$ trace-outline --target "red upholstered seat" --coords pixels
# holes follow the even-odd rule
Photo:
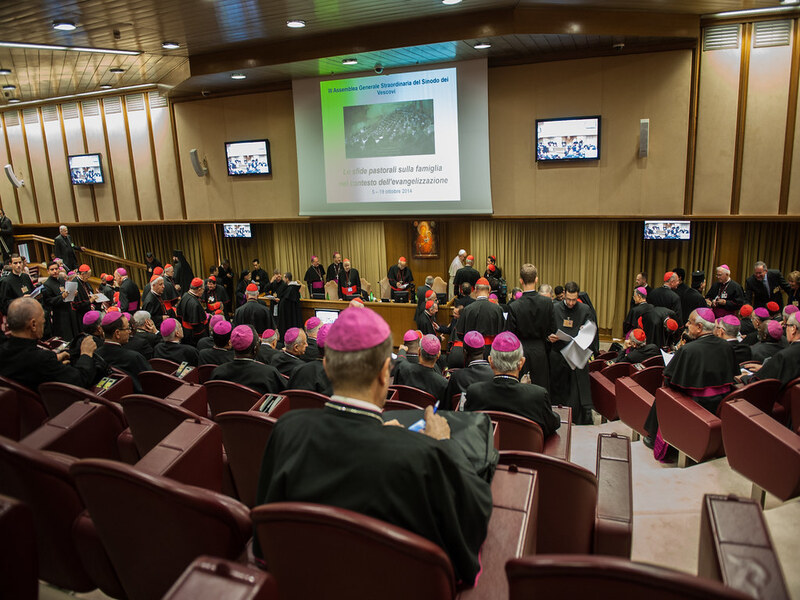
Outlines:
[[[776,379],[766,379],[762,380],[758,380],[743,386],[735,390],[726,396],[725,403],[737,399],[742,399],[747,401],[761,411],[767,414],[772,415],[777,400],[779,396],[781,385],[780,381]]]
[[[14,498],[0,495],[0,598],[20,600],[36,600],[38,596],[38,562],[33,512],[28,505]]]
[[[46,420],[47,416],[44,406],[38,393],[22,385],[11,379],[0,376],[0,386],[15,390],[18,404],[19,428],[19,437],[23,437],[37,428]]]
[[[275,577],[261,569],[249,567],[230,561],[210,556],[201,556],[194,560],[166,594],[162,600],[219,600],[223,598],[234,598],[238,600],[279,600]]]
[[[236,500],[201,488],[186,485],[161,477],[146,474],[131,466],[109,461],[92,459],[73,463],[70,471],[85,502],[95,528],[106,549],[129,600],[143,600],[162,597],[192,561],[204,554],[232,559],[240,556],[252,532],[252,527],[247,508]]]
[[[70,384],[55,382],[42,383],[39,387],[39,392],[42,402],[49,417],[54,417],[75,402],[81,401],[87,399],[92,399],[101,398],[97,394],[84,388]]]
[[[643,388],[649,393],[654,396],[657,389],[663,385],[663,365],[654,365],[645,368],[639,371],[633,370],[630,376],[632,380]]]
[[[541,427],[535,422],[518,415],[497,411],[478,411],[487,414],[496,426],[494,438],[494,445],[498,450],[515,451],[522,451],[538,453],[542,453],[544,448],[544,437]]]
[[[248,506],[253,507],[256,503],[256,494],[262,459],[267,442],[275,423],[276,419],[259,412],[232,411],[221,413],[217,418],[217,424],[221,427],[223,443],[225,447],[234,481],[240,500]]]
[[[250,388],[237,383],[221,380],[211,380],[203,384],[207,392],[207,400],[212,418],[216,419],[217,415],[223,412],[234,411],[249,411],[263,395]]]
[[[139,380],[144,394],[161,398],[165,398],[183,384],[180,379],[172,375],[153,370],[154,371],[144,371],[139,374]]]
[[[282,392],[289,400],[289,406],[291,410],[302,409],[321,409],[330,399],[328,396],[309,390],[289,389]]]
[[[399,400],[387,400],[382,411],[387,412],[398,410],[421,410],[423,407],[408,402],[404,402]]]
[[[634,440],[639,435],[648,436],[645,427],[645,423],[654,401],[654,395],[640,385],[631,377],[621,377],[615,383],[617,409],[620,420],[632,429]],[[639,372],[643,373],[647,370]]]
[[[544,440],[544,446],[543,453],[563,460],[570,461],[571,455],[572,408],[559,405],[550,407],[560,418],[561,425],[558,430]]]
[[[601,353],[596,356],[595,360],[606,361],[615,359],[617,356],[617,352],[611,351],[607,351],[602,353]]]
[[[440,547],[425,538],[385,522],[341,508],[305,503],[274,503],[256,507],[251,514],[269,572],[275,575],[282,600],[306,600],[323,597],[330,600],[361,598],[379,598],[383,600],[431,600],[451,599],[456,595],[452,567],[448,557]]]
[[[145,395],[130,395],[122,400],[122,407],[132,433],[134,442],[140,457],[145,455],[179,425],[184,421],[198,416],[191,411],[158,398]]]
[[[594,534],[594,554],[612,555],[627,558],[631,557],[633,522],[632,476],[630,438],[613,433],[602,433],[598,435],[597,450],[596,473],[598,483],[598,495]]]
[[[646,368],[655,366],[659,366],[664,367],[664,361],[663,356],[656,356],[648,358],[640,363]]]
[[[679,572],[616,557],[573,555],[541,555],[510,560],[506,566],[510,589],[509,600],[574,600],[578,598],[590,598],[594,600],[614,600],[640,598],[651,600],[745,600],[748,596],[716,582]]]
[[[697,463],[726,455],[722,442],[721,419],[698,404],[692,397],[672,388],[662,387],[657,392],[655,398],[660,430],[663,438],[683,455],[688,456]],[[678,460],[683,465],[683,456]]]
[[[152,370],[168,374],[174,374],[177,369],[178,369],[179,365],[172,361],[166,359],[158,358],[152,358],[148,361],[152,369]]]
[[[435,397],[427,392],[413,387],[402,385],[392,385],[388,388],[397,392],[396,399],[413,404],[414,404],[423,408],[430,405],[434,405],[436,401]]]
[[[15,440],[19,440],[20,436],[20,427],[19,404],[16,392],[9,387],[0,387],[0,436]]]
[[[604,419],[611,420],[616,420],[618,417],[616,403],[615,381],[622,376],[627,376],[631,374],[633,367],[630,363],[616,363],[605,367],[599,371],[590,372],[590,384],[592,400],[595,409]]]
[[[202,384],[209,380],[210,376],[213,371],[218,365],[214,364],[206,364],[196,367],[198,382]]]

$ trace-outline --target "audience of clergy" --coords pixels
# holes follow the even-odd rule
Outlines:
[[[250,388],[261,394],[274,394],[279,393],[285,389],[285,380],[275,367],[260,362],[255,359],[261,345],[259,336],[252,325],[238,325],[230,332],[230,342],[235,354],[234,360],[222,364],[214,369],[211,374],[210,380],[221,380],[233,382]]]
[[[788,383],[800,376],[800,331],[798,319],[799,312],[792,312],[787,320],[785,334],[788,346],[782,349],[764,362],[761,368],[754,367],[750,370],[755,372],[751,378],[755,380],[776,379],[781,382],[781,389],[785,388]]]
[[[216,322],[212,330],[211,336],[213,340],[213,345],[209,348],[205,348],[198,351],[199,359],[199,364],[203,365],[207,364],[220,365],[234,360],[234,354],[231,348],[230,341],[232,326],[228,321],[223,319]]]
[[[484,357],[484,336],[475,330],[467,332],[464,336],[461,348],[463,360],[455,370],[451,372],[446,390],[440,408],[444,410],[455,410],[460,402],[459,396],[468,389],[471,384],[492,379],[493,371],[488,361]]]
[[[644,329],[636,328],[629,332],[617,357],[616,362],[625,362],[634,364],[643,362],[649,358],[661,355],[661,349],[656,344],[648,343]]]
[[[552,411],[549,393],[544,387],[534,384],[520,382],[520,372],[526,360],[521,342],[513,333],[507,331],[497,335],[492,343],[488,360],[494,376],[489,380],[472,383],[467,389],[464,409],[468,411],[488,410],[516,414],[535,422],[541,427],[544,437],[552,435],[560,426],[560,417]]]
[[[105,361],[108,365],[124,372],[131,377],[134,393],[142,393],[142,388],[138,377],[141,372],[150,370],[150,365],[142,354],[126,347],[131,336],[132,328],[126,316],[118,311],[109,311],[104,316],[101,323],[102,330],[104,334],[104,344],[96,349],[95,353]]]
[[[153,357],[172,361],[179,365],[185,362],[189,365],[195,367],[199,365],[199,357],[197,349],[193,346],[182,342],[184,338],[184,331],[182,325],[176,319],[170,318],[165,318],[161,325],[160,330],[162,341],[155,345],[153,353]]]
[[[441,343],[438,337],[428,333],[418,340],[419,348],[419,357],[418,362],[413,362],[407,359],[406,353],[409,347],[401,345],[398,350],[398,356],[393,372],[393,384],[398,385],[403,385],[416,388],[428,393],[441,402],[445,401],[444,396],[448,383],[447,379],[437,371],[436,365],[441,353]]]
[[[130,322],[132,328],[132,332],[125,347],[129,350],[140,353],[144,358],[148,360],[153,357],[154,347],[160,341],[157,328],[150,315],[147,311],[141,310],[134,313]]]
[[[784,348],[784,329],[779,322],[772,320],[768,320],[760,324],[757,334],[759,341],[750,347],[751,351],[751,360],[755,362],[762,363],[767,359],[772,357]]]
[[[78,334],[71,340],[67,348],[69,356],[69,363],[74,365],[81,354],[81,346],[85,337],[91,337],[94,341],[98,349],[104,342],[104,335],[101,325],[103,317],[103,313],[98,311],[92,310],[83,315],[81,327]]]
[[[284,345],[283,349],[275,354],[271,359],[270,364],[276,368],[281,374],[290,377],[293,371],[304,363],[303,356],[308,345],[306,333],[301,329],[296,326],[287,330],[283,337]]]
[[[415,288],[414,283],[414,278],[410,268],[407,265],[407,261],[405,257],[401,256],[398,260],[397,264],[391,266],[388,270],[387,277],[391,290],[391,298],[396,302],[409,302],[414,293]]]
[[[333,393],[332,385],[325,371],[323,362],[324,356],[325,342],[330,328],[330,324],[320,324],[315,330],[316,340],[315,338],[316,358],[311,359],[298,367],[293,371],[288,382],[287,389],[295,389],[312,391],[318,393],[329,396]]]

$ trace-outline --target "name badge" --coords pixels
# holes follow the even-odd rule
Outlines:
[[[564,319],[562,325],[563,327],[568,328],[572,328],[573,326],[573,320],[569,319]]]
[[[720,294],[720,298],[726,299],[727,297],[727,292],[723,292]]]
[[[780,287],[775,287],[772,291],[773,294],[779,293],[780,289]]]
[[[20,288],[23,294],[24,294],[28,293],[28,289],[27,286],[21,286],[21,288]]]

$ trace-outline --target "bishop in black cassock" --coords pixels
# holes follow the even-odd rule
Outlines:
[[[546,343],[548,336],[555,333],[553,304],[550,298],[540,295],[536,290],[538,279],[534,270],[533,274],[534,281],[523,284],[525,288],[520,298],[509,305],[506,326],[507,330],[515,334],[522,344],[523,349],[526,360],[520,374],[530,373],[532,382],[549,390],[550,386],[550,377],[549,356]],[[523,274],[529,279],[532,274],[526,274],[524,265]]]

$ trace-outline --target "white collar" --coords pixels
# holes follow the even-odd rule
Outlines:
[[[330,399],[338,403],[373,412],[380,415],[383,411],[376,405],[366,401],[344,396],[334,394]]]

